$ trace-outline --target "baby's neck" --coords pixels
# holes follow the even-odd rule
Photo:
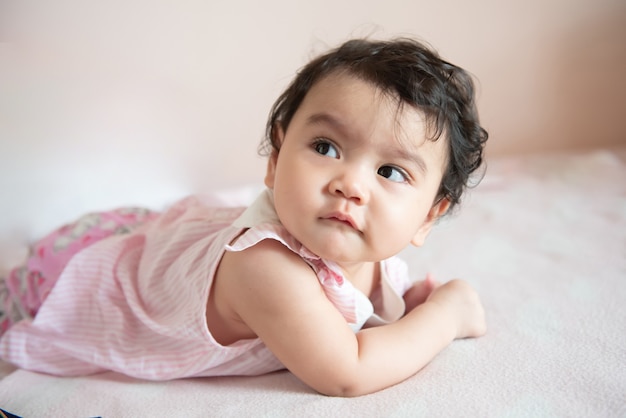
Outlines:
[[[341,266],[345,276],[351,283],[354,287],[361,291],[365,296],[370,297],[373,290],[377,288],[380,282],[380,263],[376,262],[367,262],[348,266]]]

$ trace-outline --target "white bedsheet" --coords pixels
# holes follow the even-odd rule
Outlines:
[[[479,290],[488,315],[489,333],[481,339],[456,341],[417,375],[385,391],[353,399],[330,398],[315,393],[286,371],[254,378],[215,378],[153,383],[134,380],[112,373],[80,378],[59,378],[3,367],[0,372],[9,373],[0,383],[0,407],[26,417],[67,416],[137,417],[142,416],[257,416],[278,417],[301,416],[428,416],[517,417],[521,416],[626,417],[626,164],[615,154],[603,150],[581,155],[551,155],[491,160],[484,182],[471,192],[460,212],[437,225],[423,249],[409,249],[404,254],[416,279],[431,271],[439,281],[463,276]]]

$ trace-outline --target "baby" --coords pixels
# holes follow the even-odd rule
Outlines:
[[[112,370],[139,378],[156,380],[217,375],[256,375],[286,368],[315,390],[332,396],[357,396],[381,390],[415,374],[456,338],[478,337],[485,333],[484,311],[474,290],[465,281],[455,280],[439,285],[429,278],[413,283],[397,254],[408,245],[422,246],[434,223],[458,203],[471,175],[481,164],[487,133],[478,123],[472,80],[465,71],[443,60],[419,42],[407,38],[388,41],[352,40],[307,64],[273,106],[267,125],[265,190],[249,208],[222,208],[205,205],[198,196],[185,199],[161,214],[144,214],[141,221],[116,218],[125,233],[111,234],[74,251],[57,275],[36,272],[39,285],[51,290],[38,299],[42,304],[31,309],[37,316],[16,322],[0,340],[0,357],[21,367],[45,373],[72,376]],[[59,254],[41,247],[33,256],[52,259]]]

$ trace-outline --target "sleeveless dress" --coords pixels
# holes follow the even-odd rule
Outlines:
[[[12,326],[0,340],[0,358],[22,368],[62,376],[86,375],[111,370],[136,378],[159,380],[205,376],[262,374],[285,368],[258,338],[242,340],[228,346],[221,345],[214,340],[206,324],[206,304],[218,264],[225,251],[241,251],[267,239],[277,240],[304,259],[314,270],[327,296],[355,332],[365,325],[373,326],[395,321],[403,315],[405,307],[402,296],[411,285],[404,262],[395,257],[381,262],[381,286],[372,296],[372,301],[351,285],[336,265],[313,254],[288,233],[276,218],[271,191],[265,190],[248,209],[207,207],[196,196],[184,199],[159,216],[126,235],[111,236],[82,250],[70,260],[34,318],[23,320]]]

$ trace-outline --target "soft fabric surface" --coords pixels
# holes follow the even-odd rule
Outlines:
[[[437,225],[423,249],[408,249],[404,254],[416,279],[430,271],[440,281],[456,277],[467,278],[480,292],[488,317],[489,333],[481,339],[456,341],[422,371],[406,381],[379,393],[352,399],[330,398],[315,393],[286,371],[259,377],[210,378],[159,383],[137,381],[111,372],[83,378],[57,378],[1,366],[6,375],[0,384],[0,407],[22,416],[102,416],[106,417],[169,416],[482,416],[506,417],[529,416],[626,417],[626,165],[616,154],[599,151],[582,155],[557,155],[491,160],[485,180],[467,198],[461,211]]]

